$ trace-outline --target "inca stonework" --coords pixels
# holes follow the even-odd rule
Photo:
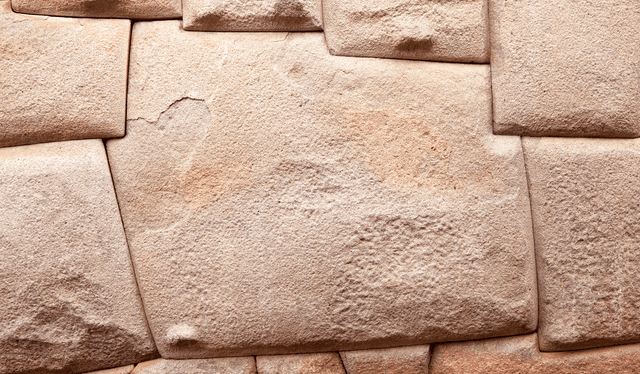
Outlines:
[[[0,259],[0,374],[183,374],[640,373],[640,203],[640,100],[640,5],[637,1],[395,0],[76,0],[72,1],[0,0]]]

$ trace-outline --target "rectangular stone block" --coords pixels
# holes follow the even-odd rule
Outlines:
[[[523,142],[529,178],[537,260],[540,309],[539,333],[541,351],[570,350],[629,343],[640,341],[640,279],[637,274],[640,263],[640,223],[638,219],[640,187],[640,140],[533,138],[525,138]]]
[[[399,347],[393,348],[350,351],[341,351],[340,355],[347,374],[427,374],[429,370],[430,350],[430,345],[416,345],[418,346]]]
[[[182,14],[181,4],[181,0],[12,0],[12,7],[15,12],[40,15],[103,18],[157,19],[161,19],[180,18]]]
[[[228,358],[200,359],[188,360],[172,360],[160,359],[139,363],[131,374],[256,374],[256,361],[254,357],[230,357]]]
[[[488,7],[487,0],[418,0],[323,0],[324,29],[329,50],[333,55],[410,59],[438,61],[488,63],[489,58]]]
[[[508,0],[490,0],[492,82],[494,115],[494,133],[512,135],[589,137],[636,137],[640,135],[640,38],[640,2],[633,0],[540,0],[530,1]]]
[[[129,89],[127,137],[106,142],[121,210],[151,328],[164,358],[294,353],[375,348],[526,333],[536,329],[537,313],[534,255],[524,161],[519,137],[495,137],[491,132],[489,66],[337,57],[328,54],[322,33],[200,33],[181,31],[179,22],[138,23],[134,26]]]
[[[329,353],[316,353],[308,354],[288,355],[256,356],[257,372],[260,374],[346,374],[339,355],[336,351]]]
[[[0,373],[78,373],[126,365],[155,357],[157,352],[147,325],[136,283],[114,192],[104,147],[101,140],[83,140],[4,148],[0,149],[0,268]]]
[[[0,147],[76,139],[117,137],[124,135],[126,99],[127,68],[130,28],[130,20],[118,20],[72,19],[23,15],[12,13],[10,1],[0,1],[0,98]]]
[[[322,30],[322,5],[321,0],[183,0],[183,26],[185,30],[216,31],[311,31]]]

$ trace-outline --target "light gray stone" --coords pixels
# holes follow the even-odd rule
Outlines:
[[[107,141],[110,163],[140,287],[156,342],[163,358],[188,358],[364,349],[516,334],[534,331],[537,323],[535,269],[529,204],[520,138],[494,136],[491,132],[489,66],[339,57],[329,55],[321,33],[195,33],[182,31],[178,22],[135,23],[133,35],[127,137]]]
[[[229,358],[199,359],[185,360],[174,360],[158,359],[138,364],[132,374],[229,374],[256,374],[256,362],[254,357],[231,357]]]
[[[636,137],[640,135],[640,26],[640,3],[636,0],[540,0],[530,1],[508,0],[490,0],[492,86],[494,103],[494,133],[499,134],[540,136],[605,137]]]
[[[439,61],[489,63],[488,2],[484,0],[323,0],[324,29],[329,50],[335,55],[411,59]]]
[[[256,359],[258,374],[346,374],[343,367],[338,353],[333,352],[331,353],[315,353],[309,354],[287,355],[257,356]]]
[[[429,370],[430,350],[430,345],[419,345],[413,346],[381,349],[350,351],[341,351],[340,355],[347,374],[427,374]]]
[[[528,167],[537,260],[540,301],[540,348],[544,351],[570,350],[629,343],[640,341],[640,279],[637,274],[640,261],[640,203],[637,198],[640,194],[640,140],[604,139],[525,138],[523,143]]]
[[[0,149],[0,218],[0,367],[0,373],[77,373],[125,365],[152,358],[157,354],[146,321],[133,272],[102,140],[85,140],[4,148]]]
[[[180,18],[182,14],[180,0],[12,0],[12,6],[15,11],[21,13],[56,16],[87,17],[96,18],[96,17],[119,18],[144,19],[157,19]]]
[[[0,98],[0,147],[73,139],[117,137],[124,135],[126,98],[127,66],[130,26],[130,20],[118,20],[72,19],[22,15],[11,12],[10,1],[0,1]]]

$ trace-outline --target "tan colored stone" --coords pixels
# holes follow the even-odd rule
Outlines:
[[[94,371],[86,374],[129,374],[133,371],[134,367],[133,363],[131,365],[119,367],[117,368],[107,369],[98,371]]]
[[[543,136],[636,137],[640,135],[640,16],[640,3],[636,0],[542,0],[530,1],[508,0],[490,0],[492,86],[494,102],[494,132],[498,134]]]
[[[536,334],[466,342],[435,344],[431,359],[429,374],[559,374],[635,374],[640,372],[640,344],[569,352],[545,353],[538,350]]]
[[[523,142],[529,175],[540,293],[540,341],[542,351],[578,349],[635,342],[640,341],[640,279],[637,274],[640,261],[640,224],[638,220],[640,187],[640,140],[533,138],[525,138]]]
[[[333,353],[319,353],[292,355],[256,356],[257,370],[258,374],[346,374],[342,365],[339,354]]]
[[[127,137],[106,142],[127,235],[155,341],[165,359],[363,349],[518,334],[536,330],[537,302],[529,201],[520,138],[494,136],[491,132],[489,66],[339,57],[329,55],[321,33],[197,33],[182,31],[178,22],[135,23],[133,35]]]
[[[150,19],[159,19],[180,18],[182,14],[181,4],[181,0],[12,0],[12,6],[14,11],[21,13],[55,16],[62,16],[102,18],[100,17],[113,18]]]
[[[439,61],[485,63],[489,61],[488,13],[487,0],[323,0],[324,31],[330,52],[335,55],[411,59]]]
[[[0,344],[0,373],[76,373],[120,366],[152,358],[157,354],[146,321],[133,272],[102,140],[84,140],[4,148],[0,149],[0,218]]]
[[[200,359],[184,360],[176,360],[158,359],[138,364],[132,374],[229,374],[256,374],[256,363],[254,357],[230,357],[228,358]]]
[[[124,135],[126,96],[127,67],[130,21],[122,20],[71,19],[21,15],[11,12],[10,1],[0,1],[0,98],[0,147],[75,139],[116,137]]]
[[[184,11],[183,26],[185,30],[218,31],[313,31],[322,29],[322,7],[321,0],[183,0],[183,7]]]
[[[341,351],[340,355],[347,374],[427,374],[429,369],[430,349],[429,345],[414,346],[380,349],[352,351]]]

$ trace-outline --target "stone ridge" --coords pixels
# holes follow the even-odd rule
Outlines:
[[[142,19],[165,19],[180,18],[182,14],[181,0],[11,0],[13,10],[19,13],[23,13],[39,15],[76,17],[105,18],[125,18],[141,20]]]

